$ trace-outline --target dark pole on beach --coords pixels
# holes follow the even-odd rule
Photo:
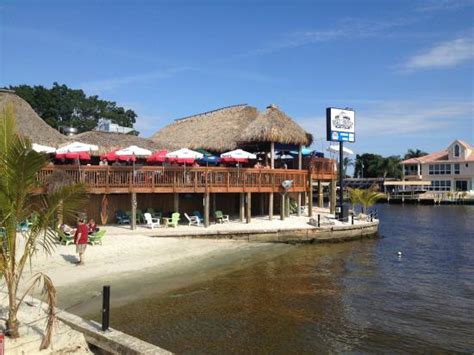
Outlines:
[[[103,286],[103,296],[102,317],[102,331],[104,331],[108,330],[109,326],[110,314],[110,286],[106,285],[108,286]]]
[[[344,178],[343,173],[344,175],[343,168],[343,143],[341,140],[339,143],[339,206],[340,210],[339,215],[339,220],[343,221],[344,217],[343,204],[343,185],[344,181],[343,180]]]

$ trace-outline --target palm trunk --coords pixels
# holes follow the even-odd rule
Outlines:
[[[8,279],[7,283],[9,299],[9,307],[8,318],[6,322],[6,328],[7,328],[5,333],[12,338],[16,338],[20,337],[17,316],[18,307],[17,300],[17,286],[13,275],[13,279],[9,278]]]

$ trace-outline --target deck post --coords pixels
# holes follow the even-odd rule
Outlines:
[[[270,165],[271,169],[274,169],[274,153],[275,155],[274,148],[274,142],[271,142],[270,145]]]
[[[247,192],[246,201],[246,222],[247,224],[251,223],[251,192]]]
[[[213,215],[214,215],[217,208],[216,205],[216,194],[214,193],[210,196],[212,196],[212,209]]]
[[[281,194],[280,207],[280,219],[283,220],[285,219],[285,199],[286,199],[284,194]]]
[[[302,196],[301,192],[298,192],[297,197],[297,216],[301,216],[301,206]],[[298,169],[301,170],[302,170],[302,147],[300,144],[298,152]]]
[[[324,203],[323,188],[321,180],[318,180],[318,207],[321,208],[323,207]]]
[[[289,217],[290,215],[290,198],[289,194],[286,194],[285,212],[286,217]]]
[[[204,193],[204,225],[206,228],[210,226],[209,213],[210,210],[209,205],[210,199],[209,192],[205,192],[207,193]]]
[[[240,193],[239,196],[239,200],[240,204],[239,213],[240,221],[243,222],[244,222],[245,214],[245,195],[244,193]]]
[[[336,180],[334,179],[332,179],[330,185],[330,213],[333,214],[335,213],[336,201]]]
[[[268,204],[268,208],[269,220],[271,221],[273,218],[273,211],[274,199],[274,195],[272,191],[270,194],[269,192]]]
[[[131,195],[131,229],[134,230],[136,229],[136,215],[137,203],[137,199],[136,192],[132,192]]]
[[[179,212],[179,193],[175,193],[173,194],[174,200],[174,212]]]
[[[313,213],[313,182],[311,174],[309,174],[309,181],[308,200],[308,217],[312,217]]]

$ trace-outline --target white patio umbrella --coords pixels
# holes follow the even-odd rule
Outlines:
[[[326,150],[330,152],[337,153],[339,152],[339,145],[332,145]],[[353,151],[345,147],[343,147],[343,154],[348,155],[353,155],[354,153]]]
[[[241,149],[236,149],[238,150],[235,150],[223,153],[220,156],[224,162],[226,161],[245,162],[249,160],[247,159],[255,159],[257,158],[255,154],[250,153]]]
[[[54,153],[56,152],[56,148],[42,145],[34,143],[32,145],[32,149],[37,152],[40,153]]]
[[[152,153],[151,151],[134,145],[133,145],[126,148],[119,150],[118,150],[114,153],[119,156],[133,156],[133,155],[137,157],[147,157],[151,155]]]
[[[57,155],[58,154],[62,154],[78,152],[87,152],[94,151],[99,149],[97,145],[88,144],[80,142],[74,142],[69,144],[68,144],[61,147],[56,150]]]
[[[181,149],[167,153],[166,156],[169,160],[178,162],[179,163],[193,163],[194,161],[195,160],[203,158],[203,154],[199,152],[195,151],[185,148],[181,148]]]

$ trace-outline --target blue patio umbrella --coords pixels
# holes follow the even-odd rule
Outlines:
[[[314,150],[313,150],[309,148],[304,148],[306,147],[302,148],[302,155],[305,156],[310,155],[312,154]],[[290,151],[291,154],[298,155],[298,151]]]
[[[201,159],[197,160],[201,163],[205,163],[207,165],[211,164],[211,165],[219,163],[220,159],[219,157],[210,155],[211,156],[208,156],[204,155]]]

